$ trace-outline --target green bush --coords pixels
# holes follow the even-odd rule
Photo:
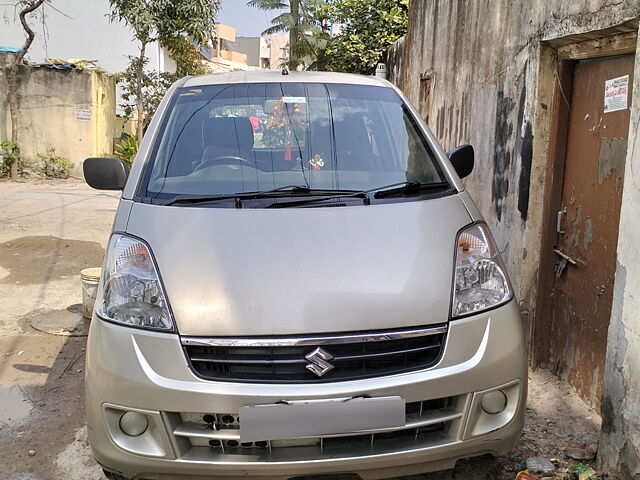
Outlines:
[[[139,146],[136,136],[127,135],[115,146],[115,156],[125,162],[130,169],[138,151]]]
[[[0,177],[4,177],[9,176],[12,164],[17,163],[19,173],[22,173],[25,163],[20,154],[20,149],[17,143],[9,141],[0,142]]]
[[[45,154],[39,154],[36,156],[42,161],[41,170],[47,177],[54,178],[68,178],[74,166],[74,164],[64,157],[57,155],[54,148],[50,147]]]

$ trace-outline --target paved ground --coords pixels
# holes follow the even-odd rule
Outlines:
[[[86,440],[83,405],[84,337],[85,326],[81,321],[78,306],[81,302],[79,271],[83,268],[100,265],[117,203],[117,195],[92,190],[81,182],[70,180],[34,183],[0,183],[0,480],[92,480],[101,478],[101,473],[92,460]],[[482,458],[459,462],[455,470],[414,477],[410,480],[476,480],[480,479],[509,480],[515,477],[517,465],[526,455],[545,455],[563,461],[565,447],[575,441],[582,442],[597,434],[600,419],[581,402],[570,387],[543,371],[530,373],[530,391],[526,425],[522,438],[510,456],[498,459]],[[80,322],[72,332],[57,327]]]

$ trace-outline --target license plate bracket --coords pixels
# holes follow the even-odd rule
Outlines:
[[[249,442],[286,439],[340,434],[388,428],[401,427],[405,425],[405,400],[398,396],[368,398],[362,397],[315,400],[285,401],[273,404],[245,406],[239,409],[241,442]]]

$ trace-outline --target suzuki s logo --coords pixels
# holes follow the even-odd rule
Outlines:
[[[331,354],[319,347],[314,350],[305,356],[305,357],[310,363],[307,364],[305,368],[313,373],[319,377],[321,377],[328,372],[334,368],[334,365],[328,362],[334,358]]]

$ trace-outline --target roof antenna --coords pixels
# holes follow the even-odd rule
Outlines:
[[[284,75],[289,75],[289,70],[287,66],[285,66],[282,70],[281,74]]]

